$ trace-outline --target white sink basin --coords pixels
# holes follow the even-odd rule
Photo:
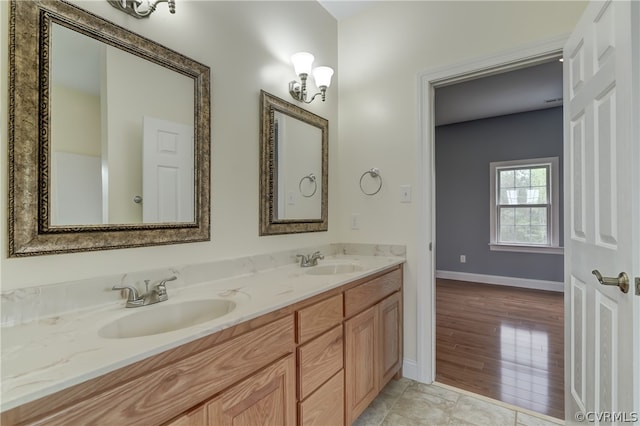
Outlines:
[[[353,263],[336,263],[334,264],[324,264],[312,267],[309,268],[306,273],[310,275],[335,275],[339,274],[350,273],[363,270],[360,265]]]
[[[98,332],[99,336],[106,338],[126,338],[148,336],[177,330],[206,322],[222,316],[234,310],[236,306],[235,302],[221,299],[189,300],[181,303],[165,304],[157,304],[133,309],[139,310],[116,320],[102,327]]]

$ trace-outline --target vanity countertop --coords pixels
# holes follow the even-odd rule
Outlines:
[[[348,255],[330,256],[318,263],[356,263],[363,267],[361,271],[331,275],[307,275],[309,269],[293,264],[219,280],[168,290],[169,300],[156,305],[138,308],[126,309],[119,303],[86,312],[70,313],[1,329],[1,360],[2,364],[1,405],[0,411],[5,411],[123,367],[143,359],[262,315],[404,262],[403,257]],[[110,322],[138,311],[174,303],[208,298],[227,299],[236,302],[236,308],[228,314],[205,323],[174,331],[142,337],[113,339],[102,338],[98,334],[99,329]]]

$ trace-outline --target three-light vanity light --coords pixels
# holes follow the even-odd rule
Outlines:
[[[323,66],[317,67],[312,69],[312,65],[315,58],[313,55],[307,52],[299,52],[294,54],[291,58],[296,74],[300,77],[300,82],[294,80],[289,83],[289,91],[292,97],[298,101],[306,103],[311,103],[320,94],[323,102],[325,101],[327,88],[330,86],[334,71],[331,67]],[[307,96],[307,81],[309,74],[313,75],[316,86],[320,91],[312,96],[308,101]]]

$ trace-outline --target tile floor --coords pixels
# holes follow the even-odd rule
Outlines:
[[[564,424],[563,421],[526,410],[442,384],[426,385],[404,378],[399,380],[392,380],[355,422],[353,426],[401,426],[446,425],[535,426],[555,426]]]

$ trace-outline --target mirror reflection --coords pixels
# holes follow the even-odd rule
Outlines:
[[[62,225],[120,224],[194,222],[194,80],[189,77],[55,23],[51,29],[50,101],[51,105],[50,138],[50,222],[51,226]]]
[[[274,195],[277,200],[277,207],[274,215],[276,219],[321,219],[321,205],[322,183],[320,179],[322,170],[322,130],[307,123],[278,111],[274,115],[274,138],[277,160],[274,164],[277,177],[277,190]]]
[[[327,213],[328,209],[328,121],[323,118],[263,91],[261,91],[261,182],[260,235],[267,235],[302,232],[326,231],[328,227]]]

